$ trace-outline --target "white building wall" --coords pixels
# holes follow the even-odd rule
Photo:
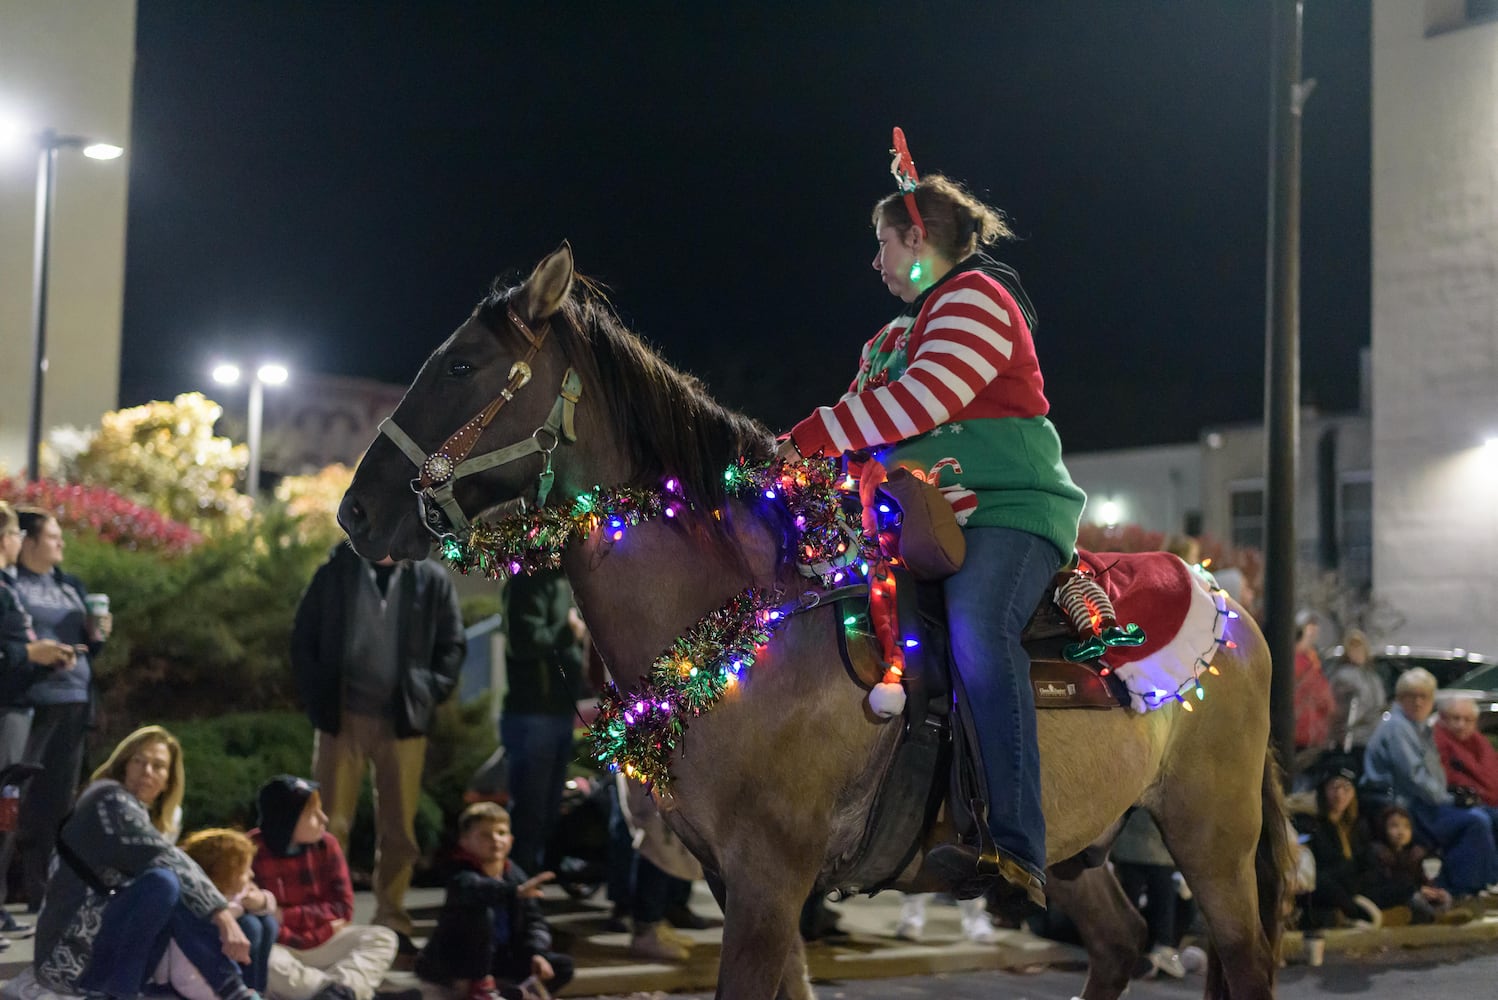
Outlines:
[[[51,127],[62,133],[85,135],[127,147],[124,158],[93,162],[74,149],[59,152],[52,237],[48,329],[50,366],[44,396],[44,429],[63,424],[90,425],[117,404],[136,10],[135,0],[0,0],[0,114],[21,118],[37,128]],[[0,150],[0,357],[0,466],[15,474],[23,470],[31,399],[31,344],[32,284],[37,158],[33,147]]]
[[[1481,446],[1485,438],[1498,434],[1498,22],[1441,31],[1460,21],[1462,6],[1446,0],[1374,0],[1372,33],[1373,447],[1375,593],[1405,617],[1402,642],[1498,652],[1498,452]]]
[[[1201,446],[1194,442],[1187,444],[1084,453],[1067,453],[1065,461],[1074,481],[1088,493],[1088,501],[1082,516],[1082,523],[1104,524],[1100,509],[1103,503],[1111,501],[1117,508],[1117,523],[1137,525],[1149,530],[1173,534],[1185,531],[1187,514],[1202,510]]]

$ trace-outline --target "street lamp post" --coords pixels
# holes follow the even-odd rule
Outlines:
[[[42,436],[44,383],[48,364],[46,349],[47,293],[48,286],[51,219],[55,200],[55,182],[58,150],[65,148],[78,148],[91,159],[115,159],[123,153],[121,147],[103,143],[95,143],[81,136],[60,134],[50,128],[36,136],[39,149],[34,254],[32,327],[33,357],[31,405],[28,431],[27,480],[35,483],[40,473],[40,445]]]
[[[260,474],[264,387],[268,385],[278,386],[283,384],[289,379],[289,371],[283,364],[267,363],[259,366],[249,382],[247,416],[247,442],[249,450],[249,461],[246,477],[246,492],[252,497],[259,496]],[[237,384],[241,376],[239,365],[230,362],[216,364],[211,373],[214,380],[220,384],[231,385]]]

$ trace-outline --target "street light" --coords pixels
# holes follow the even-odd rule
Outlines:
[[[288,382],[289,372],[286,366],[278,363],[264,363],[259,366],[250,382],[247,419],[247,431],[249,454],[249,464],[247,472],[247,493],[253,498],[259,493],[261,440],[263,416],[263,391],[265,386],[279,386]],[[231,362],[219,362],[211,369],[211,376],[215,382],[224,385],[234,385],[238,383],[242,374],[239,366]]]
[[[38,153],[38,172],[35,217],[32,332],[33,348],[32,387],[27,452],[27,479],[33,483],[39,478],[40,468],[39,459],[42,434],[44,381],[48,365],[46,350],[47,299],[51,222],[55,197],[57,154],[60,149],[77,148],[89,159],[102,160],[116,159],[124,153],[123,148],[109,143],[96,142],[83,136],[62,134],[49,128],[33,136]],[[0,139],[13,139],[24,134],[24,127],[11,120],[0,124]]]

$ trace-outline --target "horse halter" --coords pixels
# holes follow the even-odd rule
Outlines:
[[[470,452],[502,408],[533,378],[530,364],[551,333],[548,322],[537,335],[507,302],[507,320],[524,336],[530,346],[523,357],[512,364],[505,388],[434,451],[426,454],[391,416],[380,423],[379,432],[390,439],[416,465],[419,475],[409,483],[416,496],[422,523],[438,541],[470,528],[471,523],[453,494],[459,480],[541,453],[544,463],[537,481],[536,507],[545,505],[554,480],[551,456],[561,441],[576,442],[575,409],[582,393],[582,378],[569,366],[563,377],[558,396],[545,422],[521,441],[470,457]]]

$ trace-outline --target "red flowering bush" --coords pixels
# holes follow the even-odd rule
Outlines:
[[[34,506],[52,511],[67,534],[85,535],[125,549],[176,555],[188,552],[203,540],[198,532],[149,508],[143,507],[106,488],[45,480],[31,483],[0,477],[0,496],[15,506]]]

